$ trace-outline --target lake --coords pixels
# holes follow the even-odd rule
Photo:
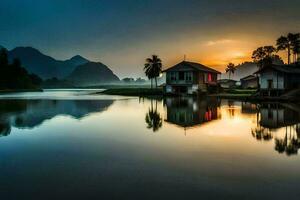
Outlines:
[[[300,193],[300,157],[298,153],[300,146],[300,104],[285,104],[273,103],[253,104],[245,102],[213,99],[179,98],[151,99],[132,97],[111,96],[94,94],[97,90],[47,90],[42,93],[23,93],[0,95],[0,199],[124,199],[272,199],[299,199]]]

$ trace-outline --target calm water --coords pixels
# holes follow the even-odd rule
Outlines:
[[[162,100],[153,100],[115,96],[94,95],[94,91],[80,90],[76,91],[53,90],[42,93],[9,94],[0,96],[0,163],[0,199],[151,199],[283,199],[300,199],[300,157],[297,153],[300,145],[300,105],[293,104],[254,104],[214,99],[170,98]]]

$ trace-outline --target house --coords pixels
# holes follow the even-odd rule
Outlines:
[[[300,65],[298,64],[284,65],[274,65],[274,64],[267,67],[265,67],[254,73],[258,75],[259,79],[260,93],[262,95],[274,96],[278,96],[288,91],[295,89],[300,88]]]
[[[201,92],[205,93],[211,91],[209,90],[217,87],[217,75],[222,73],[211,68],[198,63],[183,61],[163,71],[166,73],[166,81],[165,92],[168,94],[196,94]]]
[[[241,85],[242,88],[245,89],[253,89],[258,88],[258,82],[259,80],[257,76],[253,75],[248,75],[250,76],[247,76],[243,78],[240,79]]]
[[[230,89],[230,88],[234,88],[236,86],[237,82],[236,80],[226,79],[221,79],[217,81],[221,88]]]

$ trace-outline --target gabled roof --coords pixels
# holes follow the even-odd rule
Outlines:
[[[198,63],[185,61],[183,61],[163,71],[164,72],[166,72],[170,70],[175,70],[179,68],[186,67],[188,66],[189,67],[193,68],[198,71],[208,72],[220,74],[222,73],[218,71],[211,68]]]
[[[300,65],[298,64],[282,65],[274,65],[274,64],[267,67],[265,67],[261,69],[254,73],[257,74],[258,74],[268,69],[270,69],[281,72],[286,73],[300,74]]]

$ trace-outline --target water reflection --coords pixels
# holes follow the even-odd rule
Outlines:
[[[53,118],[59,115],[67,115],[72,117],[76,119],[80,119],[92,113],[97,112],[101,112],[105,110],[113,104],[113,100],[0,100],[0,136],[5,136],[9,135],[12,127],[22,128],[26,128],[30,129],[40,125],[45,121]]]
[[[147,124],[147,128],[152,130],[154,132],[158,131],[162,126],[162,118],[160,113],[158,112],[157,107],[158,100],[151,99],[151,105],[147,113],[146,114],[145,120]],[[154,104],[156,105],[154,107],[153,103]],[[153,102],[154,100],[154,103]]]
[[[214,120],[216,121],[227,120],[229,123],[233,123],[235,119],[245,118],[249,120],[253,119],[256,121],[255,126],[250,129],[252,136],[258,141],[265,141],[263,142],[273,141],[275,150],[280,153],[284,153],[287,155],[293,155],[297,154],[300,147],[300,106],[296,104],[289,104],[269,103],[255,104],[247,102],[238,102],[230,100],[221,102],[217,99],[201,99],[189,98],[167,98],[164,100],[164,104],[166,116],[164,121],[170,124],[174,124],[183,128],[198,127],[198,126]],[[157,111],[157,102],[154,110],[151,105],[151,108],[146,116],[146,121],[149,127],[156,131],[161,127],[161,120],[160,115]],[[155,119],[157,126],[153,126]],[[239,129],[238,125],[236,128]]]
[[[217,119],[221,116],[218,115],[218,109],[220,105],[220,101],[216,99],[205,99],[185,98],[165,98],[165,104],[167,116],[165,121],[185,128],[191,127],[205,123]]]
[[[265,103],[258,105],[257,114],[257,123],[256,127],[251,130],[252,135],[258,140],[263,141],[270,141],[274,139],[275,145],[275,150],[279,153],[286,153],[286,155],[292,155],[297,154],[300,147],[300,134],[299,130],[300,120],[300,106],[296,104],[290,104],[268,103]]]

